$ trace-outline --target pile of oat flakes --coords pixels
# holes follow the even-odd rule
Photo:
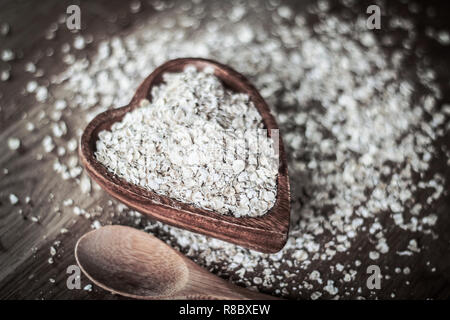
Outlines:
[[[263,128],[262,118],[247,94],[228,91],[215,75],[212,67],[199,72],[194,66],[188,65],[183,72],[163,74],[164,83],[152,88],[151,101],[144,99],[140,101],[140,106],[126,114],[122,120],[113,124],[110,130],[100,131],[96,146],[95,156],[110,172],[136,185],[165,196],[209,210],[236,217],[254,217],[263,215],[274,206],[276,200],[278,161],[274,146],[274,142]]]

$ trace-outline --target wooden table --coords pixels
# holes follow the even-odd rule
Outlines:
[[[37,105],[32,98],[22,93],[22,89],[30,77],[24,70],[24,64],[51,47],[55,49],[54,57],[44,57],[39,65],[44,67],[45,72],[53,74],[62,69],[60,48],[63,43],[72,41],[74,35],[67,30],[60,30],[55,39],[43,41],[45,32],[56,18],[65,13],[66,7],[74,2],[53,0],[44,2],[9,0],[0,2],[0,22],[7,21],[12,27],[10,36],[0,38],[0,49],[13,48],[23,56],[12,62],[12,75],[9,81],[0,83],[0,170],[8,168],[8,174],[0,173],[0,299],[115,299],[118,298],[98,288],[90,292],[83,290],[67,290],[66,283],[68,266],[75,264],[73,252],[74,245],[79,236],[90,230],[92,221],[77,216],[60,204],[69,197],[90,211],[98,213],[98,219],[112,223],[132,224],[128,218],[113,214],[114,208],[108,205],[109,197],[100,190],[94,190],[90,196],[81,193],[76,183],[64,182],[54,173],[52,166],[55,156],[46,156],[40,161],[35,160],[36,154],[41,152],[41,141],[48,131],[48,127],[43,126],[30,133],[24,128],[28,118],[33,118],[42,110],[51,110],[51,105]],[[390,287],[375,295],[381,298],[391,298],[390,293],[396,291],[396,298],[450,298],[450,199],[446,197],[438,202],[435,209],[440,218],[436,231],[439,240],[422,244],[426,250],[410,257],[397,257],[394,249],[383,259],[383,264],[392,268],[402,263],[423,266],[428,262],[436,268],[435,272],[422,268],[414,269],[408,279],[411,283],[407,286],[402,275],[388,282]],[[145,2],[139,14],[129,14],[129,4],[122,1],[101,1],[82,3],[82,24],[94,37],[95,41],[116,33],[126,32],[129,27],[156,13]],[[442,10],[438,10],[436,18],[416,17],[420,40],[425,46],[427,55],[439,69],[438,79],[449,87],[450,49],[442,49],[423,35],[425,25],[432,24],[439,28],[448,28],[448,14],[450,7],[448,2]],[[450,189],[450,172],[445,155],[442,151],[439,156],[432,164],[433,168],[428,174],[439,171],[447,177],[446,190]],[[21,137],[22,146],[18,152],[9,151],[6,141],[11,136]],[[50,248],[56,240],[61,242],[53,263],[49,265]],[[392,3],[389,8],[408,16],[405,5]],[[405,239],[399,238],[388,230],[387,237],[405,248]],[[450,135],[447,131],[445,138],[436,142],[437,149],[444,145],[450,148]],[[20,197],[20,204],[11,206],[8,197],[11,192]],[[357,250],[350,254],[356,258],[365,247],[363,238]],[[444,92],[443,101],[450,101],[449,89]],[[37,224],[31,221],[31,216],[41,216]],[[89,48],[78,55],[91,54],[93,50]],[[31,196],[30,204],[23,203],[26,196]],[[62,228],[68,228],[70,233],[60,234]],[[362,292],[369,298],[376,297],[368,292]],[[82,286],[89,283],[86,278],[82,278]],[[417,234],[418,240],[429,241]],[[116,22],[111,22],[111,16],[116,16]],[[371,263],[363,261],[363,265]]]

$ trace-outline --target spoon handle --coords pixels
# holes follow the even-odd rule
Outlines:
[[[261,293],[247,289],[244,288],[236,285],[230,284],[230,289],[229,295],[222,297],[219,298],[221,299],[232,300],[280,300],[280,298],[266,294]]]
[[[283,300],[277,297],[257,292],[242,288],[238,287],[241,289],[232,288],[234,290],[227,293],[209,294],[190,294],[185,296],[179,297],[170,297],[176,299],[201,300]]]
[[[210,273],[185,257],[184,256],[185,262],[189,267],[191,280],[184,290],[185,298],[192,299],[208,299],[231,300],[280,300],[280,298],[250,290],[234,284]]]

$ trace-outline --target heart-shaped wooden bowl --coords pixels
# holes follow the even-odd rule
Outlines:
[[[278,129],[276,122],[264,100],[253,85],[242,75],[227,66],[211,60],[196,58],[183,58],[169,61],[157,68],[142,82],[131,101],[127,106],[106,111],[96,116],[87,126],[82,135],[79,152],[82,163],[90,176],[108,193],[130,207],[160,221],[182,228],[210,236],[263,252],[272,253],[281,250],[286,241],[289,228],[290,212],[290,192],[286,156],[281,138],[279,136],[279,167],[277,179],[277,195],[275,204],[265,215],[258,217],[234,217],[207,210],[163,196],[126,181],[110,172],[95,158],[96,142],[100,131],[110,129],[112,124],[121,120],[126,113],[139,107],[139,102],[145,98],[151,100],[151,87],[160,84],[163,80],[162,75],[167,72],[182,72],[187,65],[195,65],[199,71],[206,67],[213,67],[215,75],[231,90],[248,94],[261,115],[265,126],[270,137],[271,129]]]

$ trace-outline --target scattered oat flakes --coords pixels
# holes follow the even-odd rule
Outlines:
[[[10,150],[18,150],[20,147],[21,143],[20,139],[14,137],[10,137],[9,139],[8,137],[8,146]]]

